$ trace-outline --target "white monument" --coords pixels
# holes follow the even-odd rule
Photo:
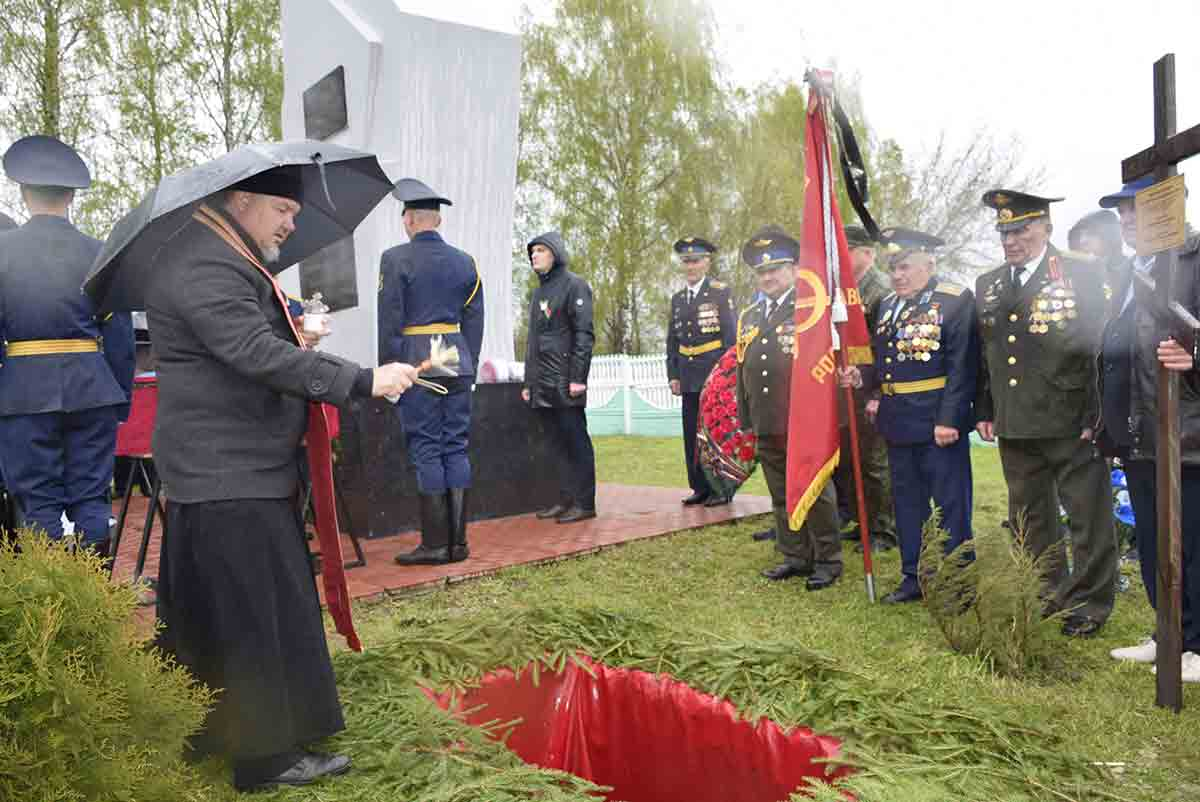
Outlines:
[[[511,259],[520,88],[521,44],[515,35],[401,13],[393,0],[282,0],[282,36],[284,59],[283,135],[285,139],[319,138],[376,153],[389,178],[417,177],[454,202],[443,210],[442,234],[448,242],[472,254],[483,277],[486,317],[482,357],[512,360]],[[400,203],[389,195],[356,230],[352,245],[331,253],[327,267],[358,305],[333,312],[333,334],[322,343],[324,349],[373,366],[377,357],[376,301],[381,252],[407,240],[402,224]],[[299,295],[302,271],[293,268],[280,275],[286,291]]]

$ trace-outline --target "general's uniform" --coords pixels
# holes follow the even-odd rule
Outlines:
[[[1049,244],[1039,263],[1024,266],[1020,278],[1009,264],[980,275],[975,288],[983,358],[977,408],[978,419],[993,422],[1009,494],[1009,519],[1014,531],[1024,532],[1026,546],[1035,557],[1063,541],[1058,512],[1060,500],[1069,517],[1072,569],[1068,571],[1065,555],[1059,557],[1047,576],[1048,608],[1075,610],[1071,620],[1083,621],[1086,632],[1105,622],[1113,606],[1118,558],[1111,507],[1111,489],[1107,466],[1092,442],[1081,439],[1083,429],[1097,430],[1100,415],[1096,362],[1106,306],[1101,277],[1095,267],[1069,260]],[[986,193],[984,202],[998,209],[999,230],[1048,213],[1048,200],[1004,190]]]
[[[887,445],[897,530],[901,551],[903,580],[896,601],[919,597],[918,569],[924,524],[930,515],[932,502],[940,510],[942,526],[949,532],[948,550],[955,548],[971,537],[972,483],[969,436],[974,425],[973,402],[977,385],[979,352],[975,320],[974,298],[970,290],[934,277],[918,293],[905,300],[892,293],[883,301],[873,335],[874,368],[867,389],[880,398],[876,426]],[[934,439],[934,428],[939,425],[958,429],[959,439],[949,446],[938,446]]]
[[[810,586],[827,587],[842,573],[841,545],[838,530],[836,495],[832,481],[826,482],[799,531],[791,528],[786,504],[787,486],[787,444],[790,388],[795,349],[795,289],[790,288],[775,301],[765,298],[744,312],[738,321],[737,342],[738,365],[737,376],[738,414],[743,427],[753,430],[758,442],[758,455],[771,496],[776,528],[776,547],[794,574],[811,574]],[[799,243],[771,227],[755,235],[743,249],[743,260],[757,268],[793,264],[799,253]]]
[[[452,377],[434,370],[425,375],[448,391],[443,395],[420,385],[402,395],[398,407],[422,498],[422,547],[443,550],[453,541],[459,560],[466,557],[465,521],[466,490],[471,484],[471,470],[468,456],[472,387],[481,350],[484,320],[484,300],[480,274],[472,256],[446,243],[435,230],[417,232],[410,241],[385,251],[381,260],[378,305],[379,363],[398,362],[419,365],[430,357],[434,346],[457,349],[459,361]],[[405,208],[427,209],[450,203],[416,180],[406,178],[397,184],[396,196],[405,202]],[[423,562],[415,552],[407,562]]]
[[[667,338],[667,372],[669,381],[680,381],[684,449],[689,485],[697,502],[710,495],[712,491],[697,460],[695,447],[701,394],[705,381],[721,357],[735,341],[735,324],[731,291],[725,283],[705,277],[696,290],[686,286],[672,296]],[[710,254],[716,249],[701,238],[688,238],[675,243],[675,249],[682,259]]]
[[[0,334],[5,342],[0,377],[0,460],[8,490],[17,498],[26,522],[44,529],[53,538],[61,537],[64,510],[86,542],[106,553],[111,511],[110,497],[117,425],[127,415],[134,368],[133,322],[129,313],[101,316],[80,288],[102,244],[78,231],[67,218],[36,214],[23,226],[0,235]],[[15,143],[5,156],[4,165],[9,177],[23,184],[80,188],[88,185],[87,168],[71,148],[49,137],[28,137]],[[38,173],[47,169],[59,170],[54,174]]]

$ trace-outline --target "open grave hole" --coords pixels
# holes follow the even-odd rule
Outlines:
[[[740,718],[732,703],[700,692],[671,677],[634,670],[609,667],[581,656],[558,673],[530,664],[517,673],[504,668],[484,675],[479,686],[458,694],[427,692],[438,704],[474,726],[517,721],[504,740],[507,746],[527,763],[568,772],[613,789],[606,798],[626,802],[778,802],[806,785],[806,778],[832,779],[849,773],[851,769],[822,762],[839,757],[840,739],[799,728],[788,731],[767,718],[753,722]]]

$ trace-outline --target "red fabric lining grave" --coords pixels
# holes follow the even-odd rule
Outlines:
[[[837,758],[841,741],[800,727],[787,732],[768,718],[753,722],[741,719],[731,703],[700,692],[668,676],[610,667],[582,658],[595,676],[571,663],[560,675],[542,671],[535,686],[533,671],[527,667],[517,675],[507,669],[494,672],[453,702],[455,711],[474,711],[465,717],[470,724],[521,719],[507,740],[507,746],[528,763],[566,771],[613,788],[610,799],[636,802],[777,802],[805,784],[805,777],[826,778],[826,764],[812,762],[814,758]],[[445,710],[453,703],[450,694],[427,692]],[[840,767],[828,774],[829,779],[849,773],[848,767]]]

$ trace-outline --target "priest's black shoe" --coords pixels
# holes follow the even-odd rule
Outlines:
[[[694,491],[692,494],[682,500],[682,504],[686,506],[691,506],[705,503],[710,498],[710,494],[706,492]]]
[[[351,759],[344,755],[321,753],[303,753],[297,762],[279,774],[252,785],[240,788],[239,790],[266,790],[280,785],[297,786],[309,785],[324,776],[337,776],[345,773],[351,768]]]
[[[919,601],[924,597],[919,586],[903,583],[900,587],[883,597],[882,604],[898,604]]]
[[[713,507],[725,505],[730,503],[731,499],[729,496],[721,494],[715,494],[710,496],[704,503],[704,507]]]
[[[840,570],[836,570],[818,564],[806,581],[806,589],[810,591],[817,591],[826,589],[834,585],[841,576]]]
[[[572,523],[597,517],[595,509],[589,509],[578,506],[573,506],[557,518],[557,523],[562,524]]]
[[[1101,627],[1103,623],[1089,616],[1079,615],[1069,615],[1065,619],[1062,625],[1062,631],[1064,635],[1071,637],[1092,637]]]
[[[807,576],[812,573],[812,569],[785,562],[762,571],[761,575],[766,578],[773,581],[781,581],[800,576]]]
[[[768,529],[753,533],[751,536],[753,541],[758,542],[768,541],[776,539],[776,531],[773,527]]]
[[[548,508],[541,510],[536,513],[536,518],[541,519],[546,519],[557,518],[567,512],[569,508],[566,504],[558,503]]]

